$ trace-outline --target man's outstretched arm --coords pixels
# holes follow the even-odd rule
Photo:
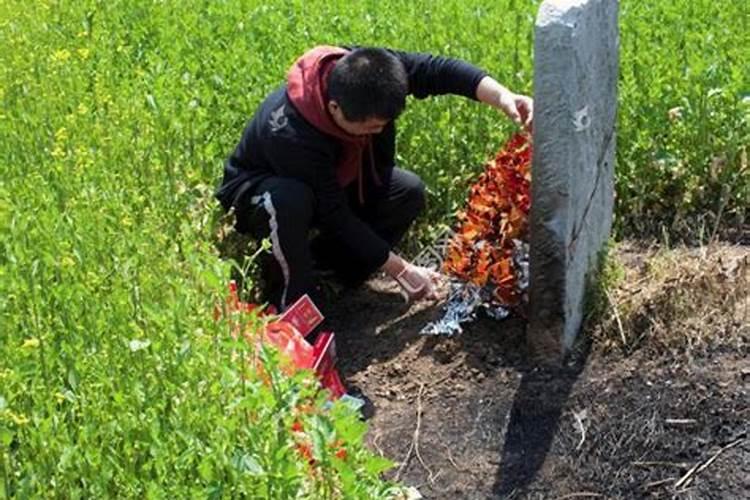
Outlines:
[[[503,111],[511,120],[529,130],[533,119],[533,102],[530,97],[515,93],[499,83],[484,70],[463,60],[424,53],[407,52],[391,50],[403,63],[407,72],[409,84],[409,93],[415,97],[420,99],[435,95],[450,94],[458,95],[478,100]]]

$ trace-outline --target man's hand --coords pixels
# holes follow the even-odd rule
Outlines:
[[[408,302],[418,301],[424,299],[437,299],[436,286],[439,277],[438,273],[425,268],[408,263],[403,271],[395,277],[406,297]]]
[[[533,117],[533,101],[530,97],[512,92],[491,77],[487,76],[480,81],[476,93],[477,97],[480,101],[493,106],[501,110],[512,120],[518,125],[530,131],[532,127]]]
[[[513,121],[518,125],[527,130],[531,130],[533,117],[533,100],[527,96],[511,92],[506,90],[500,94],[498,107]]]
[[[440,278],[439,274],[426,268],[414,265],[403,259],[392,252],[382,269],[397,282],[400,286],[404,295],[408,302],[418,301],[424,299],[433,299],[437,298],[436,285]]]

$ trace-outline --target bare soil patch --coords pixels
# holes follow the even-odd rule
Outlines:
[[[340,370],[348,383],[360,387],[375,405],[368,438],[372,448],[400,463],[389,475],[417,487],[425,498],[747,498],[750,494],[750,375],[746,269],[713,276],[703,271],[748,260],[749,247],[715,247],[709,264],[698,250],[676,250],[663,261],[655,261],[658,250],[625,245],[617,253],[625,269],[624,278],[610,294],[620,309],[617,322],[611,307],[598,323],[588,326],[593,342],[583,341],[563,367],[541,368],[532,363],[526,352],[523,319],[513,318],[499,322],[482,317],[456,338],[428,338],[417,334],[423,325],[440,314],[437,304],[405,305],[393,285],[382,279],[371,280],[367,285],[340,298],[328,314],[337,334]],[[623,333],[639,342],[617,344]]]

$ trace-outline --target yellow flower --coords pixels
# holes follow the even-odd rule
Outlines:
[[[65,127],[60,127],[55,133],[55,143],[54,148],[51,154],[55,159],[60,159],[65,156],[64,143],[68,139],[68,135],[67,131]]]
[[[22,348],[29,349],[33,349],[39,346],[41,344],[40,343],[39,339],[35,337],[32,337],[25,340],[22,345]]]
[[[78,55],[83,59],[88,59],[88,58],[90,54],[90,50],[87,48],[81,48],[77,49],[77,51]]]
[[[8,411],[9,415],[11,419],[17,425],[21,426],[26,424],[30,421],[29,420],[26,416],[16,414],[11,411]]]
[[[66,398],[65,395],[60,392],[56,392],[55,395],[54,395],[58,403],[62,403]]]
[[[65,154],[64,150],[59,146],[61,145],[56,145],[54,149],[51,153],[51,154],[55,159],[59,159],[64,158]]]
[[[77,112],[82,115],[83,115],[88,113],[89,109],[85,104],[81,103],[78,105]]]
[[[59,49],[52,54],[51,59],[54,62],[66,62],[71,56],[71,52],[67,49]]]

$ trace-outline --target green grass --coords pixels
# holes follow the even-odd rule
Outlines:
[[[676,231],[683,231],[683,219],[702,219],[711,224],[740,224],[747,220],[747,211],[750,204],[750,172],[747,157],[750,140],[750,67],[747,63],[750,52],[750,33],[743,27],[750,18],[750,3],[739,2],[699,0],[680,2],[622,2],[621,23],[621,68],[617,179],[618,200],[616,209],[620,234],[652,232],[658,222],[663,222]],[[679,118],[670,119],[670,110]]]
[[[1,0],[0,11],[0,409],[0,494],[63,496],[143,496],[147,494],[262,495],[284,485],[312,496],[334,487],[309,478],[307,466],[296,457],[287,428],[300,381],[285,381],[286,389],[275,395],[239,379],[225,325],[212,321],[211,310],[221,300],[230,269],[211,245],[215,207],[210,193],[220,178],[222,165],[256,106],[280,81],[297,55],[317,43],[379,45],[460,57],[477,64],[517,91],[532,92],[532,22],[538,1],[299,1],[69,2]],[[727,221],[745,220],[750,176],[747,166],[749,77],[748,2],[720,1],[639,2],[621,1],[622,51],[619,122],[617,223],[620,234],[646,231],[654,221],[671,222],[699,214],[721,213]],[[411,241],[424,240],[463,203],[467,184],[513,128],[497,111],[455,96],[412,102],[399,124],[399,163],[420,173],[430,186],[429,210]],[[366,467],[368,454],[362,450],[353,454],[351,472],[330,464],[340,485],[357,476],[368,493],[386,490]],[[273,418],[274,427],[247,425],[245,407]],[[670,121],[667,111],[680,106],[682,118]],[[262,461],[264,474],[255,474],[254,460]]]

